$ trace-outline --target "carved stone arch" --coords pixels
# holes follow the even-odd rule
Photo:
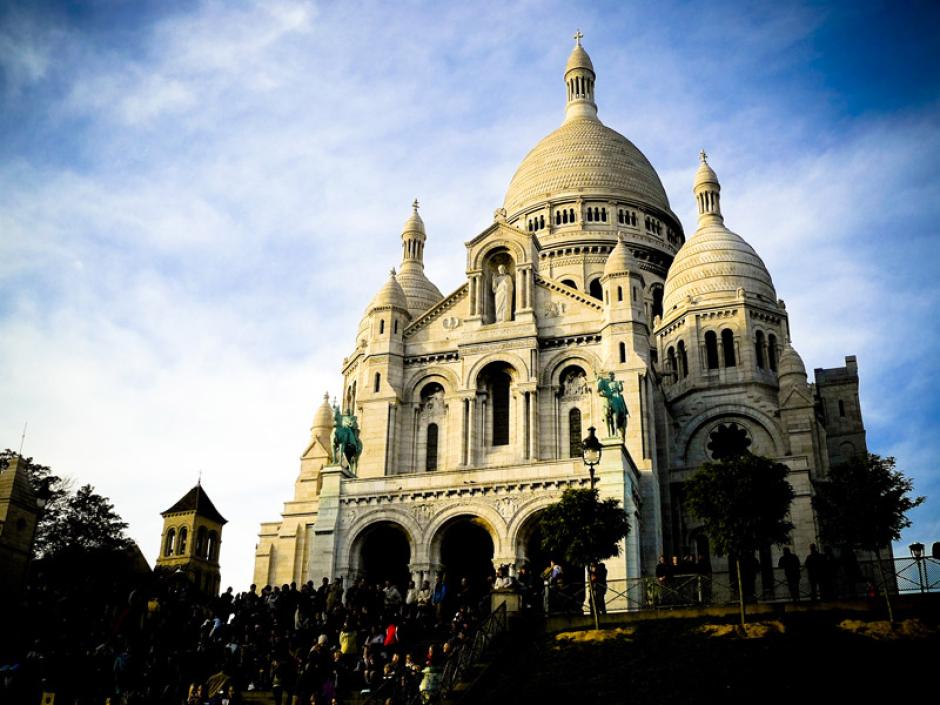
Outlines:
[[[382,523],[389,523],[397,525],[403,532],[408,540],[411,553],[411,562],[419,562],[426,561],[425,543],[423,539],[423,532],[412,514],[403,509],[392,507],[383,507],[379,509],[372,509],[367,511],[347,529],[339,556],[349,569],[357,568],[359,558],[354,552],[370,526]]]
[[[519,555],[519,546],[520,532],[534,516],[549,506],[557,502],[562,497],[560,493],[540,496],[530,500],[519,507],[509,522],[506,542],[509,549]]]
[[[505,230],[501,230],[489,237],[486,243],[472,251],[470,266],[471,270],[483,269],[483,264],[490,254],[496,250],[503,249],[508,250],[513,259],[516,266],[530,263],[524,238],[518,236]]]
[[[689,445],[692,439],[703,427],[712,422],[724,418],[731,422],[736,417],[750,421],[763,429],[771,439],[774,445],[774,457],[784,456],[786,452],[786,444],[780,431],[773,418],[758,409],[735,404],[724,404],[710,409],[702,413],[685,423],[676,440],[676,447],[680,452],[683,460],[689,456]]]
[[[490,362],[503,362],[514,369],[513,383],[526,382],[530,377],[530,372],[526,363],[516,353],[508,351],[499,351],[486,354],[474,363],[464,379],[464,389],[471,390],[476,388],[479,374]]]
[[[592,374],[599,373],[602,369],[600,360],[593,352],[586,350],[580,350],[576,352],[571,350],[561,350],[543,365],[540,386],[556,386],[560,384],[560,374],[571,364],[582,363],[589,381],[594,382],[591,378]]]
[[[494,556],[501,556],[508,545],[506,541],[507,529],[506,522],[496,509],[491,504],[479,501],[469,501],[452,505],[445,508],[433,515],[423,535],[422,542],[428,553],[431,562],[439,562],[443,534],[442,529],[452,520],[465,516],[469,516],[481,519],[493,542]]]
[[[442,366],[434,366],[417,370],[411,374],[403,386],[407,393],[406,401],[417,399],[422,388],[428,383],[437,382],[444,388],[446,397],[455,393],[459,387],[459,379],[456,373],[452,370]]]

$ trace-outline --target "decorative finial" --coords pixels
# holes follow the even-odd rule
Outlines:
[[[329,393],[327,392],[325,392],[323,396],[324,402],[329,402]]]
[[[702,163],[706,163],[707,165],[707,159],[708,155],[703,148],[700,153],[700,159]]]
[[[412,205],[415,212],[419,209],[420,206],[417,198],[415,198]]]
[[[576,46],[581,46],[581,40],[584,36],[582,32],[581,32],[579,28],[573,36],[576,40]]]
[[[201,479],[202,471],[200,468],[198,472],[197,482],[197,486],[201,487]]]
[[[393,266],[390,271],[390,275],[391,277],[395,277],[396,275],[396,270]]]

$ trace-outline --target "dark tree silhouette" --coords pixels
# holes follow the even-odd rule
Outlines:
[[[687,505],[692,514],[702,520],[713,547],[721,555],[736,555],[741,626],[745,624],[744,596],[741,581],[741,556],[752,556],[762,545],[787,543],[793,526],[787,517],[794,493],[786,478],[788,467],[763,457],[744,452],[723,460],[704,464],[685,485]]]
[[[883,458],[871,453],[855,456],[847,462],[831,467],[828,478],[814,482],[815,493],[813,504],[819,518],[821,537],[826,543],[869,551],[875,554],[878,562],[889,619],[893,623],[893,613],[881,558],[881,550],[900,538],[902,530],[912,524],[905,514],[925,501],[924,496],[910,497],[914,483],[895,467],[897,461],[892,457]]]
[[[543,549],[569,563],[583,566],[619,555],[620,551],[620,541],[629,533],[629,520],[618,500],[611,498],[600,501],[598,489],[567,489],[560,500],[546,509],[540,519]],[[588,589],[596,628],[598,625],[597,608],[594,604],[593,590]]]

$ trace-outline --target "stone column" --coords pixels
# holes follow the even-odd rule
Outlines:
[[[530,404],[529,410],[530,414],[530,421],[529,440],[530,444],[529,457],[532,460],[538,460],[538,429],[539,425],[538,404],[538,395],[537,388],[531,390],[529,394]]]

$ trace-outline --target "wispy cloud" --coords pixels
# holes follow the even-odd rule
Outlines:
[[[648,153],[688,231],[695,230],[690,185],[698,148],[708,147],[722,181],[726,222],[759,250],[787,304],[795,342],[809,368],[841,364],[843,354],[859,354],[864,409],[873,450],[890,453],[926,487],[937,486],[929,455],[940,450],[931,430],[940,413],[926,370],[936,346],[938,139],[935,111],[916,105],[900,113],[845,116],[814,73],[826,48],[813,39],[832,18],[810,5],[748,12],[720,3],[703,16],[682,4],[587,6],[491,3],[470,5],[282,2],[214,3],[147,12],[134,27],[89,26],[23,10],[0,24],[0,61],[5,83],[0,123],[9,135],[0,164],[0,423],[11,446],[28,418],[28,452],[112,496],[148,556],[156,555],[160,512],[186,491],[200,469],[212,497],[228,519],[222,553],[226,582],[247,583],[258,523],[276,518],[291,489],[312,415],[325,389],[336,390],[340,365],[365,306],[400,255],[399,231],[412,198],[420,196],[429,233],[426,270],[443,291],[463,281],[464,243],[489,223],[519,160],[562,119],[562,71],[574,28],[582,26],[597,69],[601,116]],[[933,507],[919,510],[919,525],[936,526]]]

